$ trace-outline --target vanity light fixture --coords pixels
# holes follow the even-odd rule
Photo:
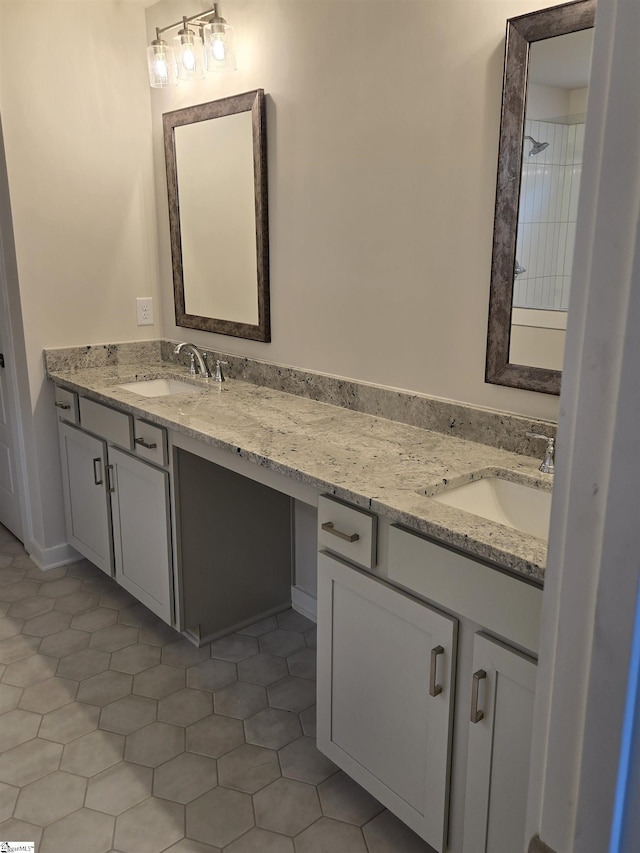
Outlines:
[[[187,81],[195,79],[203,79],[206,71],[236,70],[235,56],[233,48],[233,29],[219,13],[218,4],[214,3],[209,11],[202,12],[161,28],[156,28],[156,36],[147,49],[150,84],[153,88],[163,88],[177,85],[178,81]],[[161,34],[178,27],[180,28],[171,45],[161,38]]]
[[[218,3],[213,3],[213,16],[209,20],[209,24],[204,29],[205,58],[207,71],[212,72],[224,70],[236,70],[235,55],[233,47],[233,27],[228,24],[226,20],[218,14]]]
[[[204,79],[204,50],[202,37],[188,26],[187,18],[183,17],[183,26],[174,38],[175,54],[177,69],[177,75],[179,80],[189,81],[193,79]]]
[[[177,85],[177,69],[174,49],[167,42],[160,38],[160,30],[156,30],[157,36],[147,49],[148,69],[151,87],[156,88],[163,88]]]

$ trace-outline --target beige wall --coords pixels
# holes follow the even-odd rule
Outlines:
[[[134,295],[156,295],[156,251],[153,218],[153,192],[150,178],[149,107],[143,50],[143,9],[134,5],[111,2],[5,2],[0,5],[3,23],[0,56],[1,79],[0,104],[2,111],[23,308],[29,348],[151,337],[159,331],[136,325]],[[28,33],[29,62],[21,61],[25,41],[11,37],[14,32]]]
[[[157,286],[154,196],[149,132],[150,112],[144,53],[144,10],[141,6],[111,2],[17,2],[6,0],[0,4],[0,109],[2,113],[28,369],[28,383],[32,412],[33,445],[26,449],[30,471],[34,539],[45,549],[65,541],[57,444],[51,387],[44,379],[42,349],[47,347],[158,336],[159,326],[136,327],[134,296],[158,295]]]
[[[558,370],[562,369],[565,345],[567,316],[567,312],[536,309],[514,308],[512,314],[511,337],[509,355],[510,361],[514,363]]]
[[[373,0],[250,0],[222,8],[236,28],[239,72],[173,91],[148,91],[145,61],[145,14],[141,4],[98,0],[4,0],[0,4],[0,91],[27,358],[33,441],[28,450],[36,538],[44,548],[64,541],[52,392],[42,373],[43,347],[169,335],[260,358],[535,416],[556,417],[556,398],[483,384],[485,341],[505,18],[546,5],[546,0],[410,0],[391,5]],[[259,87],[268,93],[273,344],[269,345],[175,329],[173,311],[161,127],[161,112]],[[147,30],[203,8],[201,0],[164,1],[147,10]],[[136,326],[135,296],[156,296],[156,326]],[[23,62],[14,32],[28,34],[29,62]],[[158,208],[153,196],[152,143]]]
[[[570,91],[569,109],[571,115],[586,113],[587,109],[588,95],[588,87],[576,89]]]
[[[556,418],[557,398],[484,384],[484,366],[505,24],[507,17],[549,5],[545,0],[412,0],[391,4],[374,0],[248,0],[241,4],[223,3],[221,11],[235,27],[239,72],[210,77],[199,84],[151,92],[165,334],[236,353],[534,416]],[[272,344],[264,344],[178,329],[174,326],[161,124],[162,112],[261,87],[267,92],[271,248]],[[147,9],[148,33],[202,7],[203,3],[165,0]]]
[[[528,87],[526,110],[526,118],[530,120],[547,120],[551,118],[570,115],[570,90],[554,86],[543,85],[530,83]]]

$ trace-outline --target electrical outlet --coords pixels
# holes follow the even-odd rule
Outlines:
[[[136,299],[137,323],[138,326],[147,325],[154,325],[153,306],[153,301],[152,297],[142,297]]]

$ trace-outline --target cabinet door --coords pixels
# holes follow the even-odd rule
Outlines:
[[[325,553],[318,554],[318,748],[437,850],[444,850],[447,821],[454,674],[457,621]]]
[[[59,435],[62,469],[64,504],[67,535],[72,546],[98,567],[108,574],[112,575],[112,538],[109,499],[106,484],[105,470],[106,460],[106,446],[104,442],[68,424],[59,423]]]
[[[464,853],[519,853],[525,849],[525,817],[527,800],[535,686],[537,666],[535,660],[481,633],[475,636],[473,664],[475,687],[471,705],[465,809],[464,840]]]
[[[112,490],[112,515],[113,521],[115,569],[117,582],[170,625],[172,621],[171,544],[169,514],[169,490],[167,473],[114,448],[109,448],[110,479]]]

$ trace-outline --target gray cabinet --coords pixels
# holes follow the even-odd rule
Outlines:
[[[70,544],[79,552],[107,574],[112,575],[112,542],[110,500],[106,482],[107,448],[104,441],[66,423],[59,423],[59,438],[62,468],[63,493],[66,527]]]
[[[318,727],[317,742],[320,749],[437,850],[444,851],[447,822],[457,620],[424,604],[328,554],[320,552],[318,567]]]
[[[110,479],[112,491],[111,497],[114,544],[115,577],[119,584],[168,623],[172,624],[171,546],[168,473],[110,446],[108,451]]]
[[[536,669],[535,653],[538,647],[542,589],[393,525],[389,531],[389,545],[385,572],[389,578],[416,590],[432,603],[457,616],[459,621],[458,672],[456,691],[456,715],[452,771],[450,853],[518,853],[524,849],[525,813],[527,800]]]
[[[378,518],[378,547],[367,542],[366,555],[378,553],[363,571],[366,561],[360,557],[358,567],[347,548],[356,547],[376,526],[361,510],[342,504],[337,517],[333,499],[322,498],[319,529],[318,591],[318,748],[438,851],[449,853],[516,853],[523,850],[529,769],[542,589]]]
[[[537,666],[534,659],[482,633],[477,633],[474,638],[473,671],[474,689],[472,693],[466,784],[464,838],[464,853],[516,853],[525,849],[525,823],[533,717],[533,709]]]
[[[156,455],[161,463],[166,461],[166,435],[161,428],[139,422],[135,429],[142,434],[142,442],[134,441],[132,418],[125,413],[80,397],[78,410],[82,428],[67,423],[66,418],[75,408],[62,410],[59,431],[66,528],[69,541],[80,553],[110,576],[114,574],[117,582],[169,624],[173,624],[172,545],[168,471],[147,462],[120,447]]]

